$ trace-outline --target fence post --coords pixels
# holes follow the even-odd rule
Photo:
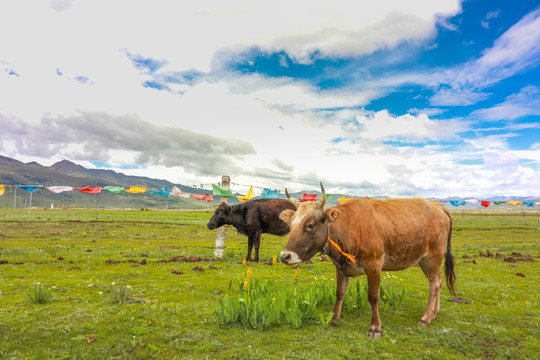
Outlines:
[[[225,226],[220,226],[222,227],[218,228],[216,234],[215,251],[214,255],[216,259],[223,259],[224,254],[225,240],[225,234],[226,230]],[[230,189],[230,176],[222,176],[221,188],[226,189]],[[220,202],[227,204],[228,202],[228,197],[220,196]]]

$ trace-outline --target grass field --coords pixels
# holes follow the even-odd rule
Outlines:
[[[443,287],[440,314],[429,328],[416,327],[427,305],[427,282],[419,268],[383,273],[382,285],[392,288],[408,287],[411,291],[401,304],[380,310],[383,332],[381,339],[371,340],[366,335],[370,320],[370,308],[366,306],[344,310],[341,320],[336,327],[326,327],[313,321],[295,329],[285,324],[261,331],[247,330],[240,326],[219,327],[214,313],[222,297],[239,293],[234,285],[245,275],[246,268],[241,262],[246,252],[246,239],[231,228],[227,230],[225,261],[212,262],[215,234],[204,226],[211,214],[202,212],[111,211],[103,210],[36,211],[6,209],[0,215],[0,359],[332,359],[536,359],[540,353],[540,264],[540,213],[456,213],[454,217],[453,253],[456,259],[457,293],[470,304],[447,302],[451,294]],[[316,256],[313,263],[302,266],[298,286],[306,289],[334,281],[335,270],[331,262],[320,262]],[[278,286],[289,287],[295,283],[295,270],[280,264],[272,265],[248,263],[254,277],[261,281],[274,277]],[[279,254],[287,239],[263,234],[260,257],[266,261]],[[203,259],[195,262],[168,262],[170,258],[193,255]],[[479,256],[489,250],[494,256]]]

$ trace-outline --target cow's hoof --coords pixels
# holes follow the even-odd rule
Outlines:
[[[380,337],[381,337],[382,333],[381,331],[372,330],[370,329],[368,333],[368,337],[370,337],[372,339],[376,339]]]
[[[420,320],[418,324],[418,326],[421,326],[426,327],[430,326],[430,322],[427,322],[423,320]]]

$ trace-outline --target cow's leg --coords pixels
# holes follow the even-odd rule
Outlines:
[[[435,254],[431,253],[426,257],[423,258],[419,261],[419,265],[427,278],[429,282],[429,298],[426,310],[418,325],[423,326],[429,326],[432,320],[434,320],[439,311],[440,296],[442,284],[441,264],[443,258],[443,254]]]
[[[371,324],[369,329],[368,336],[374,339],[379,338],[382,334],[381,322],[379,316],[378,308],[378,304],[380,293],[380,287],[381,265],[377,263],[377,265],[366,266],[366,272],[368,283],[368,300],[370,303],[372,311],[372,315]]]
[[[343,301],[349,282],[349,278],[344,275],[343,272],[336,267],[336,301],[333,310],[334,315],[331,322],[331,326],[335,326],[340,317],[341,310]]]
[[[256,232],[254,236],[254,240],[255,256],[254,260],[255,262],[259,262],[259,252],[260,246],[261,232]]]
[[[246,262],[249,261],[251,261],[251,257],[253,246],[254,241],[253,240],[253,236],[249,235],[248,236],[248,252],[246,258]]]

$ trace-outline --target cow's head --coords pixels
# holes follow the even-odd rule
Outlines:
[[[321,181],[321,198],[316,202],[301,202],[289,195],[286,188],[286,194],[288,198],[296,207],[296,211],[288,210],[281,212],[280,218],[288,224],[291,231],[285,248],[281,253],[281,262],[291,265],[297,264],[303,261],[308,260],[318,252],[322,251],[326,243],[328,234],[328,223],[335,221],[339,215],[339,211],[335,209],[324,209],[326,198],[325,190]]]
[[[222,226],[226,224],[231,224],[231,215],[230,217],[231,207],[224,203],[220,203],[207,225],[207,228],[211,230]]]

